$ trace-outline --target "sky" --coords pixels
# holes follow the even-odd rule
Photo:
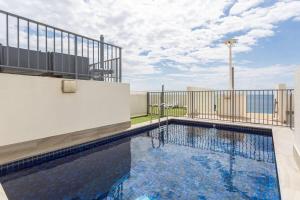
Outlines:
[[[227,89],[229,85],[228,48],[224,45],[224,41],[229,38],[235,38],[239,41],[233,48],[235,75],[235,85],[237,89],[271,89],[280,83],[285,83],[289,87],[294,87],[294,73],[300,66],[300,0],[200,0],[72,0],[0,0],[0,9],[7,11],[67,30],[97,39],[103,33],[105,41],[123,47],[123,82],[130,83],[131,90],[147,91],[152,90],[159,90],[163,83],[167,90],[184,90],[188,86],[194,86],[213,89]]]

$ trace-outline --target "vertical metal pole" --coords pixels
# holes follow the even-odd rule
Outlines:
[[[261,101],[261,95],[260,97],[261,93],[260,95],[260,90],[256,91],[258,92],[258,106],[257,104],[258,112],[257,110],[258,114],[258,123],[260,123],[260,117],[261,109],[260,111]]]
[[[8,19],[8,14],[6,14],[6,48],[7,54],[6,65],[9,66],[9,27],[8,22],[9,24]]]
[[[283,95],[283,91],[284,90],[280,89],[281,97],[281,107],[280,105],[281,109],[280,107],[281,111],[281,121],[280,119],[281,123],[282,127],[284,122],[283,115],[283,102],[284,96]]]
[[[149,115],[150,107],[150,103],[149,105],[150,101],[150,95],[148,91],[147,94],[147,115]]]
[[[238,94],[238,120],[240,123],[241,119],[241,98],[240,100],[241,96],[241,92],[239,89]]]
[[[37,68],[40,69],[39,58],[39,48],[40,50],[39,45],[39,24],[37,24]]]
[[[95,47],[94,46],[95,46],[94,41],[93,39],[92,43],[93,42],[93,49],[92,47],[93,56],[92,54],[93,59],[92,64],[93,62],[93,70],[92,77],[95,78],[93,76],[95,72],[95,50],[94,52]]]
[[[232,58],[232,44],[230,43],[228,47],[229,47],[229,82],[230,88],[228,89],[232,90],[234,89],[233,74]]]
[[[204,115],[205,113],[204,117],[206,120],[207,116],[207,100],[206,102],[207,98],[206,91],[204,91]]]
[[[84,57],[83,48],[83,37],[81,37],[81,65],[80,70],[81,68],[81,73],[85,75],[84,76],[86,75],[84,70],[83,67],[83,55]]]
[[[289,101],[288,100],[289,96],[289,92],[286,88],[285,92],[286,100],[285,116],[286,120],[285,118],[286,124],[286,126],[289,126],[288,122],[289,118],[288,113],[289,108],[288,107]]]
[[[289,113],[290,121],[289,119],[290,123],[290,128],[294,127],[293,126],[293,120],[292,116],[293,112],[292,114],[293,111],[292,108],[293,110],[292,103],[292,99],[293,97],[292,90],[290,90],[290,109]]]
[[[77,59],[77,37],[75,34],[75,79],[78,79],[78,67],[77,64],[78,66]]]
[[[253,98],[252,95],[252,91],[251,90],[249,91],[250,95],[249,98],[250,96],[249,102],[250,100],[250,123],[252,123],[252,112],[253,114],[252,105],[252,101],[253,103],[252,98]]]
[[[55,56],[56,44],[54,43],[56,43],[55,39],[56,35],[56,31],[57,30],[53,29],[53,64],[52,68],[53,66],[52,71],[56,71],[55,64],[56,64],[55,60]]]
[[[116,69],[116,74],[115,81],[118,82],[119,82],[119,75],[118,77],[119,71],[119,65],[117,57],[118,52],[117,54],[117,50],[119,49],[115,48],[115,52],[116,50],[115,55]]]
[[[234,40],[229,40],[225,42],[229,49],[229,82],[230,96],[230,100],[229,104],[231,108],[229,110],[230,114],[229,112],[230,117],[234,123],[234,105],[235,107],[234,100],[234,82],[234,68],[232,62],[232,49],[233,45],[237,42]]]
[[[231,91],[232,95],[231,94],[232,98],[232,106],[231,104],[232,110],[231,108],[232,116],[232,122],[236,121],[235,120],[235,91],[233,90]]]
[[[119,48],[119,82],[122,82],[122,50],[123,49]]]
[[[107,44],[105,49],[104,47],[105,50],[106,48],[106,59],[103,59],[107,61],[104,63],[103,64],[102,71],[103,69],[103,82],[104,80],[104,69],[112,70],[112,60],[110,60],[108,59],[109,55],[109,47]],[[109,81],[113,81],[113,74],[111,74],[110,73],[109,78],[110,76]]]
[[[194,91],[190,92],[192,93],[191,98],[192,103],[191,101],[192,106],[190,107],[192,107],[191,112],[192,112],[191,115],[192,113],[192,118],[194,118]]]
[[[97,41],[97,69],[99,72],[100,68],[100,43],[101,42]],[[102,73],[101,71],[100,74]],[[100,79],[101,81],[101,76]]]
[[[62,72],[65,72],[64,67],[63,52],[63,31],[61,31],[61,68]]]
[[[20,38],[19,27],[19,16],[17,19],[17,45],[18,51],[17,60],[18,58],[17,62],[17,66],[20,67],[20,41],[19,36]]]
[[[264,100],[265,96],[265,93],[263,89],[263,100],[262,98],[263,106],[263,110],[262,108],[263,112],[263,124],[265,124],[265,104],[264,106],[265,102]]]
[[[69,33],[67,34],[68,40],[68,72],[71,73],[70,64],[70,34]]]
[[[106,60],[104,56],[105,62],[102,69],[103,71],[104,72],[104,68],[108,69],[109,70],[113,69],[112,68],[111,64],[108,57],[110,56],[108,56],[109,52],[108,50],[109,48],[107,44],[106,47]],[[108,81],[111,82],[112,80],[112,74],[110,74],[108,75],[109,79]],[[104,79],[104,73],[103,74],[103,81]]]
[[[29,52],[30,46],[30,34],[29,30],[30,32],[29,27],[29,21],[27,21],[27,41],[28,39],[27,43],[28,41],[27,46],[27,63],[28,61],[27,65],[29,69],[30,67],[30,50]]]
[[[110,61],[111,69],[113,69],[113,54],[114,56],[113,52],[114,54],[113,46],[109,47],[111,48],[110,51]],[[113,77],[113,73],[111,76],[112,76],[113,82],[117,82],[116,77]],[[116,68],[115,70],[117,71]]]
[[[275,104],[274,106],[274,92],[272,89],[271,93],[272,91],[272,97],[271,95],[272,101],[272,118],[271,116],[272,122],[272,126],[274,122],[275,106],[274,108]]]
[[[48,30],[46,25],[45,28],[45,46],[46,60],[46,71],[48,71],[48,55],[47,42]]]
[[[104,79],[104,37],[102,34],[100,37],[100,63],[101,77],[102,82]]]
[[[90,75],[90,64],[89,51],[89,39],[87,39],[87,50],[88,64],[88,72],[89,78],[91,78]]]
[[[164,117],[164,85],[162,85],[161,99],[160,108],[161,111],[160,114],[161,117]]]
[[[256,102],[256,91],[255,90],[253,91],[254,95],[254,123],[256,123],[256,116],[257,114],[256,115],[257,109],[256,105],[257,107]]]
[[[202,108],[201,111],[201,118],[204,118],[205,117],[204,113],[205,115],[204,108],[205,110],[204,97],[204,91],[199,91],[198,95],[199,93],[201,96],[201,105],[202,103],[201,108]]]

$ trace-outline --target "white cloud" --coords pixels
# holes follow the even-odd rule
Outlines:
[[[292,20],[296,21],[300,21],[300,15],[299,17],[296,17]]]
[[[208,73],[220,73],[221,67],[210,68],[204,67],[207,63],[218,62],[227,62],[228,50],[221,42],[231,33],[240,41],[234,49],[235,53],[250,52],[261,38],[272,37],[276,31],[277,24],[288,19],[300,20],[300,1],[293,0],[283,1],[275,1],[265,6],[261,6],[263,0],[224,0],[203,0],[199,1],[191,0],[178,1],[172,0],[68,0],[54,0],[50,1],[32,0],[25,1],[17,0],[0,0],[0,8],[5,10],[49,24],[97,39],[101,34],[105,34],[105,40],[114,43],[123,47],[123,71],[126,79],[134,84],[153,79],[163,81],[171,69],[181,71],[177,81],[185,82],[184,77],[189,77],[189,70],[200,71],[207,76],[200,79],[212,83],[217,83],[209,80],[209,78],[218,78]],[[157,63],[163,60],[172,60],[171,64],[164,66],[154,66],[153,63]],[[0,19],[0,43],[3,36],[4,30]],[[139,56],[141,51],[152,51],[146,56]],[[222,70],[222,76],[226,77],[227,70]],[[179,79],[180,75],[184,78]]]
[[[238,0],[238,2],[233,5],[230,11],[230,14],[234,15],[241,14],[241,13],[250,9],[257,6],[258,5],[264,1],[262,0]]]
[[[300,64],[296,65],[282,65],[260,66],[254,68],[241,65],[235,68],[235,81],[236,89],[271,89],[276,87],[280,83],[286,83],[290,87],[294,86],[293,80],[291,78],[294,74],[295,70],[300,67]],[[227,65],[219,65],[221,66],[209,67],[205,67],[193,66],[188,73],[184,73],[168,74],[165,76],[169,79],[164,82],[168,87],[172,87],[173,84],[176,83],[176,88],[181,90],[186,89],[186,86],[197,86],[205,88],[217,88],[224,89],[224,85],[226,86],[228,82],[228,78],[227,75],[229,70]],[[137,86],[135,86],[134,89],[142,89]],[[159,89],[159,86],[155,88]]]

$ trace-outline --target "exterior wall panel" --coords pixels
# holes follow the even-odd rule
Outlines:
[[[130,95],[130,113],[131,117],[133,117],[147,115],[147,92],[132,92]]]
[[[5,74],[0,74],[0,120],[1,124],[0,129],[0,146],[22,142],[84,130],[130,121],[130,110],[129,106],[130,100],[129,85],[127,84],[101,82],[99,81],[77,80],[77,89],[76,93],[62,93],[62,79],[58,78]]]

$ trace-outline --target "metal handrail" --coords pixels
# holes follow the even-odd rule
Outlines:
[[[0,9],[0,13],[14,17],[15,17],[19,19],[27,21],[33,23],[38,24],[42,26],[57,30],[57,31],[61,31],[69,34],[78,36],[78,37],[90,40],[104,44],[116,47],[122,49],[122,47],[112,44],[104,42],[98,41],[100,40],[95,39],[79,34],[69,31],[62,29],[61,28],[46,24],[42,22],[41,22],[31,19],[15,14],[5,11]]]
[[[5,45],[0,45],[0,48],[2,48],[4,57],[0,63],[3,72],[24,74],[24,71],[29,71],[25,74],[33,75],[31,71],[46,73],[50,73],[69,74],[74,75],[76,79],[84,79],[81,74],[87,77],[89,76],[88,69],[91,66],[95,66],[95,63],[101,64],[101,68],[104,68],[104,62],[107,69],[115,71],[116,77],[113,81],[112,76],[105,76],[102,81],[110,81],[121,82],[122,78],[122,48],[116,45],[104,42],[104,38],[102,35],[99,40],[98,40],[85,36],[34,20],[5,11],[0,10],[0,14],[6,16],[6,22],[5,26],[6,32]],[[15,28],[17,31],[16,41],[12,41],[17,45],[11,45],[11,30],[9,23],[13,18],[16,22]],[[22,32],[26,33],[26,39],[20,41]],[[109,61],[118,60],[115,67],[112,66],[115,65]],[[26,48],[21,48],[22,44],[26,44]],[[34,42],[34,46],[32,49],[32,42]],[[24,21],[24,25],[19,24]]]

